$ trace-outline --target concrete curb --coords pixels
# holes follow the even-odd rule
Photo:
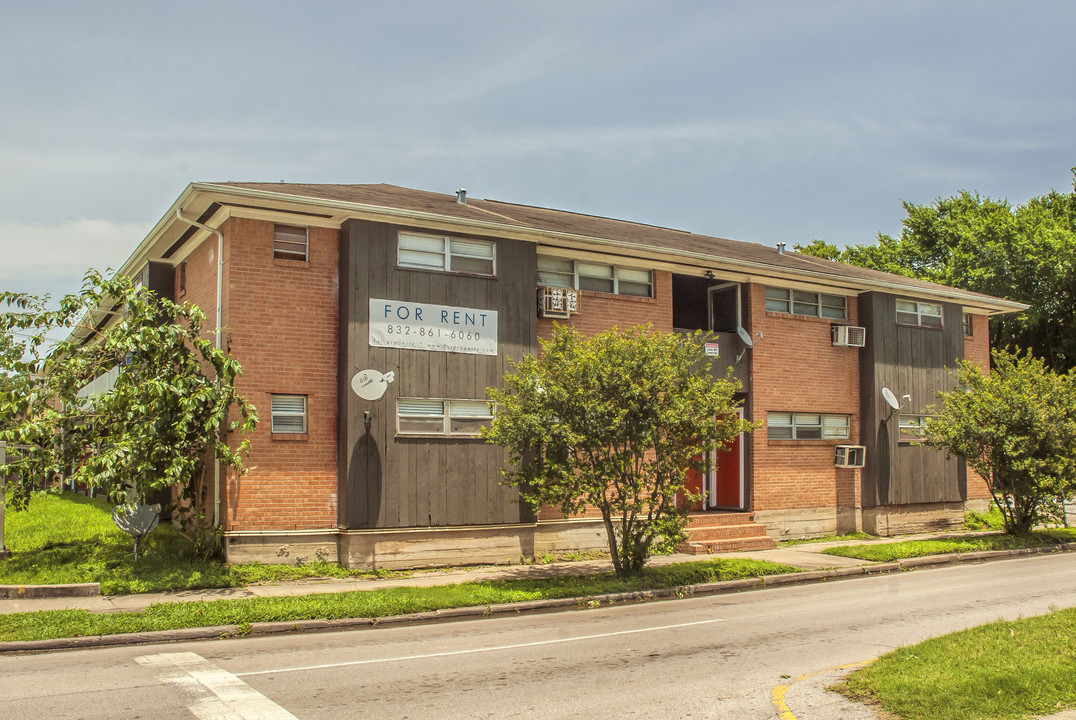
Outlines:
[[[100,583],[75,583],[73,584],[41,585],[0,585],[0,598],[17,599],[31,598],[78,597],[100,596]]]
[[[965,563],[974,563],[1062,552],[1076,552],[1076,542],[1035,548],[926,556],[872,565],[802,572],[634,592],[456,608],[377,618],[355,618],[261,622],[244,625],[229,625],[45,640],[0,642],[0,654],[31,653],[74,649],[167,643],[308,632],[323,632],[408,626],[531,613],[579,610],[621,604],[734,593],[878,575],[887,573]]]

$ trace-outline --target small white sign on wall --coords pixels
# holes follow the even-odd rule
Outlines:
[[[498,311],[370,298],[369,341],[371,346],[497,356],[498,352]]]

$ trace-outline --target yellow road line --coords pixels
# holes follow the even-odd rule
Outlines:
[[[779,713],[780,720],[797,720],[796,716],[792,713],[785,701],[785,695],[792,685],[815,676],[825,674],[831,672],[856,668],[865,665],[871,661],[862,661],[860,662],[838,666],[798,676],[786,684],[775,687],[771,694],[771,702]]]

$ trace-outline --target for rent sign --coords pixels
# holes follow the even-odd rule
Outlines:
[[[497,311],[370,298],[369,342],[371,346],[497,356]]]

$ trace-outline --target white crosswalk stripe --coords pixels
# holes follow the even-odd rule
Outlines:
[[[177,688],[184,698],[188,708],[199,720],[298,720],[295,716],[253,689],[237,676],[222,669],[197,654],[190,652],[182,652],[142,656],[135,658],[140,664],[154,668],[161,681]]]

